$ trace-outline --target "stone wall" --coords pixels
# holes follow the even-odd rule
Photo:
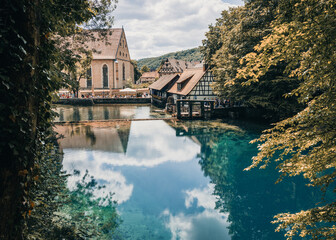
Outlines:
[[[151,103],[151,99],[149,98],[90,98],[86,99],[80,98],[71,98],[67,99],[60,99],[57,101],[53,103],[56,104],[71,105],[82,106],[91,106],[95,104],[146,104]]]

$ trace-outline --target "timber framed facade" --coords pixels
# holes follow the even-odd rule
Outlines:
[[[172,59],[174,58],[169,58],[167,59],[162,61],[161,65],[158,72],[159,72],[160,76],[172,74],[181,74],[187,69],[193,68],[198,64],[200,64],[200,62],[190,62],[182,60]]]
[[[183,72],[178,81],[168,90],[168,94],[172,96],[175,101],[179,99],[198,100],[215,100],[216,96],[213,92],[211,85],[214,81],[213,73],[209,70],[205,70],[203,66],[203,68],[199,68],[189,69]]]

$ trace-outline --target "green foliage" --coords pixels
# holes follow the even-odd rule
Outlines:
[[[30,192],[30,216],[27,223],[28,229],[25,235],[25,239],[110,239],[116,236],[116,230],[121,221],[115,207],[117,203],[113,201],[111,192],[108,196],[100,198],[95,198],[93,194],[95,190],[103,188],[105,186],[99,186],[94,178],[90,177],[87,171],[80,181],[76,182],[76,189],[69,191],[66,185],[69,175],[61,171],[62,167],[62,156],[59,152],[55,138],[53,137],[48,140],[43,156],[37,163],[39,170],[38,174],[34,178],[34,185]],[[73,174],[79,174],[78,171]]]
[[[141,73],[138,67],[137,61],[133,60],[131,60],[131,62],[134,68],[134,81],[136,81],[141,77]]]
[[[78,97],[78,93],[80,85],[80,81],[82,78],[86,78],[87,70],[90,67],[92,59],[92,54],[91,50],[89,50],[82,54],[85,56],[81,56],[76,62],[76,64],[68,66],[67,73],[64,74],[64,79],[68,88],[74,93],[74,95]]]
[[[253,164],[248,169],[258,166],[265,167],[272,161],[278,162],[278,170],[282,173],[281,179],[286,176],[302,175],[310,181],[310,186],[321,187],[323,192],[336,191],[335,185],[336,167],[335,158],[336,132],[334,122],[336,116],[335,99],[336,94],[335,41],[333,40],[336,35],[336,10],[334,1],[304,0],[277,1],[267,0],[249,0],[244,7],[223,12],[222,17],[214,27],[210,27],[202,51],[213,67],[217,82],[215,89],[220,95],[242,101],[249,106],[260,107],[270,111],[272,116],[277,113],[280,118],[285,119],[276,124],[272,129],[268,130],[258,139],[260,143],[258,155],[253,158]],[[286,213],[277,215],[274,223],[279,223],[278,232],[282,229],[287,231],[286,236],[289,240],[295,235],[317,239],[336,239],[336,223],[335,203],[321,202],[314,208],[297,213]],[[221,31],[220,42],[215,41]]]
[[[1,3],[0,15],[1,33],[0,49],[2,63],[0,69],[0,90],[1,102],[0,106],[1,112],[0,122],[1,126],[0,137],[0,182],[1,186],[0,197],[0,211],[2,215],[0,222],[0,239],[22,239],[26,220],[29,215],[30,204],[29,195],[31,188],[34,183],[33,177],[38,168],[36,163],[45,153],[45,144],[52,121],[51,101],[53,93],[67,83],[63,81],[63,72],[67,70],[68,66],[73,66],[82,59],[70,44],[59,40],[75,35],[82,30],[79,26],[85,25],[93,27],[109,26],[110,18],[106,15],[114,6],[114,0],[94,1],[96,0],[72,1],[50,0],[42,1],[34,0],[30,1],[26,0],[18,1],[6,0]]]
[[[146,72],[150,72],[150,70],[147,65],[145,65],[141,67],[140,73],[142,74]]]
[[[304,0],[306,1],[293,0],[289,1],[281,1],[277,10],[277,16],[272,23],[272,32],[268,35],[255,47],[256,53],[249,54],[245,57],[246,67],[241,70],[240,75],[246,79],[248,83],[257,83],[273,67],[285,62],[284,74],[292,78],[300,79],[300,84],[290,92],[286,96],[297,96],[300,102],[306,106],[294,116],[277,123],[274,128],[267,131],[257,140],[261,142],[259,155],[254,157],[252,167],[260,165],[264,167],[274,158],[283,177],[290,176],[302,175],[310,181],[310,185],[320,187],[325,192],[329,190],[336,191],[335,185],[336,167],[335,157],[336,133],[335,123],[336,113],[335,103],[336,99],[336,70],[335,66],[336,52],[336,43],[332,40],[336,34],[336,7],[334,1]],[[336,239],[336,213],[335,202],[328,204],[321,202],[317,207],[293,214],[287,213],[277,215],[275,222],[280,223],[278,230],[287,229],[286,239],[291,239],[296,235],[303,237],[309,236],[313,239]]]
[[[68,198],[63,206],[61,206],[55,214],[56,215],[53,220],[58,229],[63,230],[69,228],[72,230],[72,235],[76,236],[75,238],[94,239],[113,239],[117,234],[116,230],[121,222],[120,218],[116,210],[116,203],[112,198],[114,194],[110,193],[104,197],[95,197],[94,192],[105,187],[103,186],[99,186],[95,179],[86,171],[82,179],[76,183],[76,188],[68,193]],[[66,231],[64,235],[68,237],[70,231]]]
[[[264,77],[259,79],[258,83],[252,83],[248,82],[238,74],[240,68],[244,67],[245,62],[240,60],[247,54],[254,52],[254,47],[270,32],[269,28],[277,5],[275,1],[250,1],[243,7],[236,8],[222,12],[222,17],[218,19],[215,26],[210,26],[209,30],[206,34],[207,39],[203,40],[203,46],[201,50],[204,55],[206,60],[213,71],[216,81],[214,85],[214,89],[217,94],[225,98],[230,98],[234,101],[242,102],[249,107],[265,109],[266,115],[263,117],[273,119],[283,118],[293,114],[300,107],[294,98],[284,98],[284,94],[288,93],[298,85],[298,79],[289,77],[282,72],[284,64],[279,64],[268,70]]]
[[[126,88],[139,89],[144,88],[148,88],[148,86],[152,83],[145,83],[137,84],[133,83],[131,78],[127,79],[126,82],[125,86]]]
[[[148,58],[141,59],[137,61],[139,68],[140,68],[145,65],[149,67],[151,71],[157,70],[164,59],[171,58],[188,61],[199,61],[203,60],[203,57],[199,49],[200,48],[192,48],[194,49],[190,49],[171,53],[166,54],[158,57]]]

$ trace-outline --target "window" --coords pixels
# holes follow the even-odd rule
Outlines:
[[[125,80],[125,65],[123,62],[122,69],[122,79]]]
[[[178,83],[177,86],[177,90],[180,91],[181,91],[181,83]]]
[[[108,88],[108,66],[105,64],[104,64],[102,69],[103,81],[103,88]]]
[[[92,76],[91,67],[88,69],[87,70],[86,76],[87,82],[87,88],[91,88],[92,86]]]
[[[115,63],[116,75],[116,80],[119,80],[118,73],[118,63]]]

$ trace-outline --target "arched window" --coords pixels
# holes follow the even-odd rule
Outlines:
[[[87,82],[87,88],[91,88],[92,86],[92,72],[91,67],[88,69],[87,70],[86,76]]]
[[[102,69],[103,81],[103,88],[108,88],[108,66],[105,64],[104,64]]]
[[[122,74],[123,78],[121,79],[125,80],[125,65],[123,62],[122,69]]]

